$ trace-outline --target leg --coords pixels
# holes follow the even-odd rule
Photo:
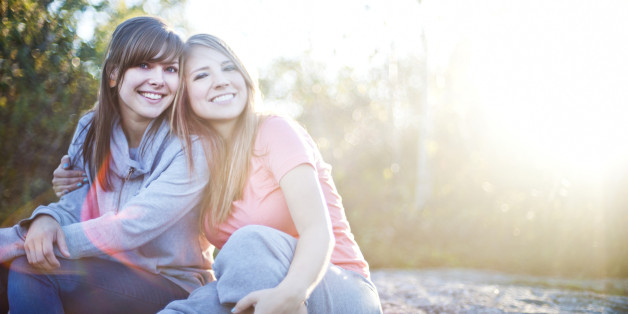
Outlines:
[[[375,287],[373,283],[358,273],[344,269],[334,265],[330,265],[324,277],[307,300],[307,305],[308,313],[313,314],[332,314],[353,313],[368,314],[382,313],[379,297]]]
[[[159,314],[174,313],[229,313],[236,302],[249,293],[257,290],[275,287],[285,276],[291,261],[296,243],[296,239],[284,233],[268,227],[260,226],[246,226],[233,233],[218,255],[213,266],[217,280],[197,289],[185,300],[179,300],[171,303]]]
[[[249,293],[256,290],[272,288],[278,285],[285,277],[292,261],[297,241],[294,237],[280,231],[265,226],[247,226],[236,231],[222,248],[215,261],[214,268],[217,279],[217,292],[221,303],[231,305]],[[383,313],[375,286],[370,281],[359,274],[334,265],[330,265],[324,277],[307,301],[308,313],[313,314],[346,313]]]
[[[9,307],[7,295],[7,287],[9,272],[9,268],[12,260],[18,256],[21,256],[25,254],[24,247],[24,241],[19,235],[17,231],[18,226],[17,225],[10,228],[0,228],[0,313],[6,313],[9,311]]]
[[[7,288],[8,276],[9,272],[8,265],[0,264],[0,313],[4,314],[9,312],[9,307],[7,295]]]
[[[163,310],[158,313],[161,314],[169,314],[182,313],[186,314],[199,313],[230,314],[232,306],[224,305],[220,304],[218,298],[218,294],[216,290],[216,281],[210,283],[193,291],[187,299],[183,300],[177,300],[172,302]]]
[[[287,273],[293,257],[297,240],[290,235],[269,227],[254,225],[249,225],[234,232],[220,251],[214,263],[214,269],[217,280],[217,290],[220,302],[234,304],[242,298],[251,292],[275,287],[283,280]]]
[[[70,260],[60,259],[61,267],[52,273],[44,273],[30,266],[24,256],[14,260],[10,268],[8,293],[11,312],[24,313],[100,313],[124,312],[133,313],[154,313],[161,309],[170,301],[187,297],[187,292],[180,287],[161,276],[129,267],[117,262],[95,258],[89,258],[77,260]]]
[[[258,290],[272,288],[278,285],[286,277],[296,246],[297,240],[289,235],[274,229],[262,226],[246,226],[233,233],[216,258],[214,266],[217,281],[195,290],[188,299],[171,303],[163,313],[197,313],[201,312],[218,313],[228,313],[233,305],[248,293]],[[310,314],[347,313],[381,313],[379,299],[374,285],[360,274],[331,265],[325,276],[307,301],[307,309]]]

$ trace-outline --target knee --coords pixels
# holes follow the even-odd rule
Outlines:
[[[10,266],[7,283],[8,287],[7,292],[9,299],[11,299],[17,295],[23,294],[27,290],[25,290],[30,284],[32,276],[37,273],[36,269],[31,266],[25,256],[14,259]]]
[[[228,240],[220,250],[214,264],[214,269],[219,268],[223,261],[224,260],[235,260],[242,261],[254,254],[263,248],[264,246],[266,234],[270,231],[268,227],[256,225],[249,225],[239,229],[232,233]]]
[[[214,269],[218,277],[225,266],[231,267],[234,265],[241,265],[241,267],[252,267],[261,263],[265,263],[271,259],[275,259],[289,264],[292,258],[297,241],[294,237],[273,228],[257,225],[250,225],[241,228],[234,232],[229,239],[221,249],[214,263]]]
[[[26,256],[22,256],[15,258],[12,262],[10,268],[10,273],[30,273],[34,271],[35,269],[30,265]]]
[[[270,227],[259,225],[248,225],[237,230],[233,233],[220,251],[222,255],[238,256],[238,254],[246,254],[240,257],[250,257],[256,254],[263,254],[268,251],[273,252],[277,250],[288,251],[294,251],[297,239],[281,231]]]
[[[232,242],[241,242],[239,241],[247,242],[257,240],[264,238],[268,234],[278,230],[266,226],[258,225],[247,225],[233,232],[229,239],[227,243]]]

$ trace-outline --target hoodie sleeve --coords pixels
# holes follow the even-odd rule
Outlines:
[[[28,227],[37,216],[44,214],[52,216],[61,226],[79,222],[81,217],[81,211],[87,196],[89,189],[89,184],[85,184],[84,186],[62,196],[58,202],[40,206],[35,209],[30,217],[19,222],[21,235],[24,236]],[[92,114],[88,113],[81,118],[75,131],[68,153],[76,168],[83,169],[82,157],[80,155],[80,148],[83,143],[87,129],[92,118]]]
[[[71,258],[79,258],[98,255],[104,252],[111,254],[137,248],[156,238],[182,219],[186,215],[194,210],[198,210],[198,203],[209,177],[205,155],[199,140],[193,142],[192,150],[194,165],[194,170],[191,174],[185,153],[180,148],[156,180],[126,203],[123,209],[116,213],[110,212],[96,218],[78,223],[63,226]]]

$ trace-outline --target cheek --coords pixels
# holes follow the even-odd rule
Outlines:
[[[188,100],[188,101],[192,110],[196,115],[201,116],[202,116],[203,108],[203,98],[201,93],[200,93],[198,88],[194,88],[193,86],[189,85],[187,86]]]
[[[195,115],[201,118],[206,118],[206,114],[205,109],[199,102],[195,101],[191,101],[190,104],[191,110],[194,114]]]
[[[178,89],[180,82],[178,75],[174,77],[170,77],[168,80],[168,84],[170,88],[172,91],[176,91]]]
[[[191,102],[197,102],[204,101],[204,100],[207,95],[207,89],[204,84],[198,83],[199,82],[195,82],[191,83],[188,83],[186,87]]]

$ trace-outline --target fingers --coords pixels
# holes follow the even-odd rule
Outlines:
[[[54,179],[53,181],[53,189],[56,195],[59,197],[83,186],[88,184],[86,178],[82,179],[73,179],[66,181],[61,182],[60,180],[55,181]]]
[[[243,298],[239,301],[236,304],[232,309],[231,312],[234,313],[240,313],[254,306],[258,301],[258,296],[257,291],[255,291],[250,293]]]
[[[24,244],[24,248],[29,264],[37,268],[45,270],[51,270],[59,267],[60,263],[55,255],[54,248],[54,244],[63,232],[61,227],[57,221],[52,217],[48,215],[38,215],[33,221],[29,227]],[[67,254],[67,249],[64,235],[63,238],[63,244]]]
[[[52,183],[55,194],[59,197],[69,192],[77,189],[88,183],[86,175],[83,171],[79,170],[71,170],[70,157],[66,155],[62,157],[60,165],[54,170]]]
[[[28,262],[35,267],[46,270],[50,270],[58,268],[61,265],[54,254],[54,249],[51,241],[27,241],[24,246]]]
[[[57,237],[57,243],[59,250],[63,256],[64,255],[66,258],[70,258],[70,254],[67,245],[65,237],[65,235],[62,229],[58,229],[57,232],[56,239]]]
[[[64,168],[68,168],[71,162],[69,155],[63,155],[60,161],[60,166],[64,166]]]
[[[58,268],[60,264],[56,257],[54,253],[54,247],[52,242],[44,242],[42,246],[42,250],[40,254],[40,262],[38,265],[40,268],[48,270]]]
[[[79,180],[77,182],[81,181],[82,180],[84,176],[84,172],[79,170],[73,170],[63,169],[57,168],[53,173],[53,181],[59,182],[62,183],[71,183],[77,180]]]

